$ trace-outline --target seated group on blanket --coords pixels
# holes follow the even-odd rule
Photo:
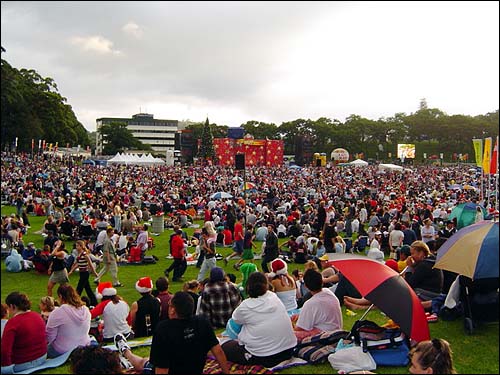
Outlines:
[[[74,349],[79,346],[96,345],[99,329],[92,330],[91,325],[102,315],[102,341],[113,342],[115,335],[120,334],[128,338],[150,336],[160,321],[168,318],[169,303],[172,296],[168,291],[168,281],[163,276],[156,281],[157,291],[156,297],[152,295],[153,286],[150,277],[143,277],[136,282],[136,289],[142,296],[130,306],[117,293],[109,281],[98,284],[97,297],[103,300],[90,311],[83,299],[90,302],[88,298],[81,298],[75,289],[67,283],[62,285],[57,289],[58,303],[50,296],[43,297],[40,302],[40,313],[30,311],[31,303],[25,293],[13,292],[8,295],[5,302],[5,317],[2,313],[2,334],[1,357],[2,373],[18,372],[42,365],[49,358],[55,358]],[[93,333],[97,337],[92,337],[88,333]]]

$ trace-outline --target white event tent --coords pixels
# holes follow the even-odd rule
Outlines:
[[[124,154],[117,153],[114,157],[108,160],[108,164],[114,164],[137,165],[156,165],[165,164],[165,161],[159,158],[155,158],[150,154],[143,154],[140,156],[137,154],[128,154],[124,153]]]
[[[369,163],[365,161],[360,159],[357,159],[349,163],[350,165],[359,166],[368,166]]]

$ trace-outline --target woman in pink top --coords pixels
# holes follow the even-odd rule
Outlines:
[[[49,359],[58,356],[79,346],[85,346],[90,344],[90,339],[89,335],[91,316],[90,312],[75,290],[71,285],[66,284],[60,286],[57,291],[60,302],[60,307],[51,313],[47,322],[46,331],[48,344],[48,350],[47,354]]]

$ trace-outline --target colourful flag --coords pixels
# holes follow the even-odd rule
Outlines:
[[[54,152],[57,152],[58,148],[58,143],[57,141],[54,148]]]
[[[482,166],[483,146],[482,139],[473,139],[473,143],[475,154],[476,161],[476,165],[479,167],[483,167]]]
[[[492,145],[491,146],[492,140],[491,136],[487,138],[485,138],[484,143],[483,164],[482,162],[483,171],[486,175],[490,173],[491,151]]]
[[[46,144],[47,146],[46,140],[43,140],[42,149],[45,150],[46,148]]]
[[[497,135],[496,139],[492,154],[491,156],[490,171],[491,174],[495,174],[497,173],[498,161],[498,142],[499,138]]]
[[[31,143],[32,153],[33,151],[35,142],[33,138]]]

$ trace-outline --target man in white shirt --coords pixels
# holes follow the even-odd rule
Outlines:
[[[337,331],[343,329],[343,323],[342,312],[339,300],[328,288],[323,288],[323,278],[320,272],[313,269],[308,269],[304,274],[303,278],[306,286],[311,291],[312,297],[305,302],[300,313],[296,324],[294,328],[295,331],[310,331],[317,328],[321,331]]]

